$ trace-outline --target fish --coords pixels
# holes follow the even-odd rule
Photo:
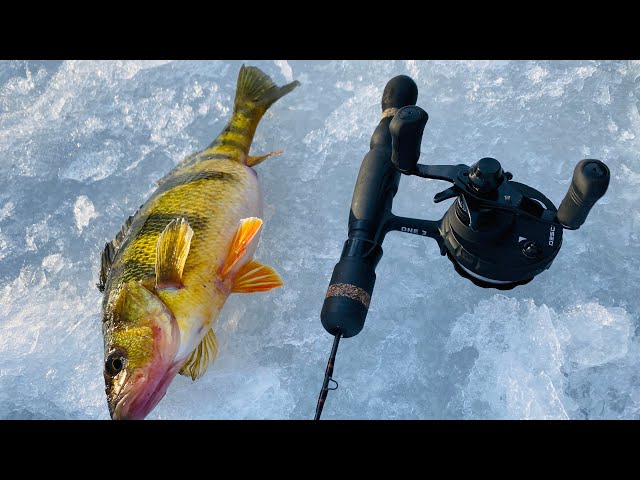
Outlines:
[[[103,293],[102,310],[102,329],[104,344],[104,377],[108,408],[112,419],[144,419],[162,399],[174,378],[180,373],[195,381],[203,375],[217,355],[217,341],[213,326],[230,294],[268,291],[284,284],[274,269],[253,258],[262,225],[262,192],[254,167],[280,151],[254,156],[249,152],[258,123],[271,105],[301,84],[297,80],[278,87],[268,75],[256,67],[242,65],[238,75],[232,116],[222,131],[207,148],[188,156],[157,182],[157,188],[135,214],[129,217],[113,240],[106,243],[101,258],[98,288]]]

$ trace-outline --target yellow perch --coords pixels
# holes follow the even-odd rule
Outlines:
[[[188,157],[158,182],[159,186],[149,199],[125,224],[114,240],[106,244],[102,257],[99,288],[103,293],[103,329],[105,352],[104,374],[109,411],[113,419],[144,419],[163,397],[173,378],[179,373],[195,379],[201,376],[216,356],[217,344],[212,327],[230,293],[248,293],[271,290],[283,284],[274,269],[252,259],[262,221],[262,193],[253,167],[277,152],[259,156],[249,156],[249,150],[257,125],[269,106],[300,84],[296,81],[280,87],[258,68],[242,66],[239,73],[233,115],[226,127],[208,148]]]

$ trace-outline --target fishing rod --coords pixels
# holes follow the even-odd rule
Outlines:
[[[610,176],[609,168],[601,161],[592,159],[581,160],[575,167],[571,184],[558,209],[539,190],[512,180],[513,174],[504,171],[497,159],[485,157],[470,165],[427,165],[418,163],[423,133],[428,119],[428,113],[417,105],[418,88],[409,76],[401,75],[391,79],[385,87],[382,98],[382,117],[371,138],[369,151],[363,159],[355,185],[348,222],[348,238],[344,244],[339,262],[335,265],[321,312],[321,322],[326,331],[335,337],[316,409],[315,419],[319,420],[329,391],[337,389],[338,385],[332,377],[338,345],[341,338],[352,338],[363,329],[376,279],[375,269],[383,254],[382,245],[387,232],[396,231],[433,238],[437,243],[442,256],[447,256],[458,273],[480,287],[507,290],[527,283],[550,266],[560,250],[564,229],[576,230],[584,223],[592,207],[607,192]],[[395,216],[391,210],[402,174],[450,182],[452,186],[434,195],[434,203],[455,199],[443,217],[437,221]]]

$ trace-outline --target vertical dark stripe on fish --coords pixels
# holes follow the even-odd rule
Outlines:
[[[123,262],[122,267],[122,276],[121,283],[124,284],[132,280],[139,280],[155,274],[155,257],[149,261],[151,262],[144,262],[137,259],[129,259]]]
[[[151,275],[155,275],[155,248],[149,249],[144,246],[149,240],[145,241],[145,236],[157,237],[163,232],[168,224],[176,218],[184,218],[188,221],[190,226],[196,231],[205,229],[208,222],[207,218],[192,214],[170,213],[150,213],[142,222],[141,228],[134,233],[127,241],[125,248],[127,249],[126,260],[119,264],[116,263],[115,270],[121,273],[121,278],[118,282],[125,283],[131,280],[139,280]],[[114,271],[112,276],[120,277],[120,275]]]
[[[237,156],[236,152],[218,153],[213,153],[205,154],[204,151],[190,157],[189,159],[184,161],[177,169],[177,171],[191,166],[195,164],[203,161],[214,160],[236,160]],[[159,182],[160,186],[167,179],[164,179]],[[213,147],[210,145],[205,151]]]
[[[136,234],[136,238],[148,235],[158,235],[163,232],[167,225],[176,218],[185,218],[188,222],[192,229],[197,230],[205,229],[208,222],[207,218],[201,217],[197,215],[189,214],[172,213],[170,214],[157,212],[149,214],[138,233]]]
[[[221,136],[222,138],[227,133],[237,134],[242,135],[246,135],[249,133],[249,129],[245,126],[239,125],[232,123],[226,127]]]
[[[215,142],[214,146],[229,146],[237,148],[243,151],[243,152],[247,152],[249,148],[249,143],[245,144],[236,141],[231,139],[225,139],[223,135],[221,135],[221,137]]]
[[[215,153],[211,154],[203,155],[196,160],[201,161],[212,160],[223,159],[227,159],[234,160],[236,156],[232,153]]]
[[[156,196],[165,192],[177,186],[184,185],[195,181],[199,181],[203,180],[208,181],[219,181],[229,183],[238,181],[237,176],[231,173],[205,170],[206,171],[198,171],[174,174],[164,180],[154,194]],[[230,158],[226,156],[222,158]]]
[[[241,116],[245,118],[249,119],[250,123],[254,124],[253,120],[257,114],[255,105],[241,104],[236,106],[234,115]],[[233,122],[233,117],[232,120]]]

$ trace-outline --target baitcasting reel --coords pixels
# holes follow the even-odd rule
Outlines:
[[[388,231],[399,231],[433,238],[438,243],[441,253],[451,260],[457,272],[479,286],[504,290],[525,284],[549,267],[560,250],[564,229],[575,230],[583,224],[595,202],[604,195],[608,187],[610,176],[608,167],[600,160],[581,160],[575,168],[571,185],[558,209],[542,193],[531,187],[511,180],[513,175],[505,171],[496,159],[485,157],[471,165],[424,165],[418,163],[423,132],[428,119],[427,112],[415,105],[418,94],[416,83],[408,76],[400,75],[390,80],[385,87],[382,100],[382,118],[371,139],[369,153],[364,157],[355,186],[349,218],[349,232],[340,260],[334,269],[321,313],[323,327],[335,338],[315,416],[318,420],[329,389],[339,339],[357,335],[363,328],[376,278],[375,269],[383,254],[382,244]],[[392,214],[392,204],[402,174],[450,182],[452,186],[435,195],[434,202],[456,199],[441,220],[437,221],[400,217]]]

